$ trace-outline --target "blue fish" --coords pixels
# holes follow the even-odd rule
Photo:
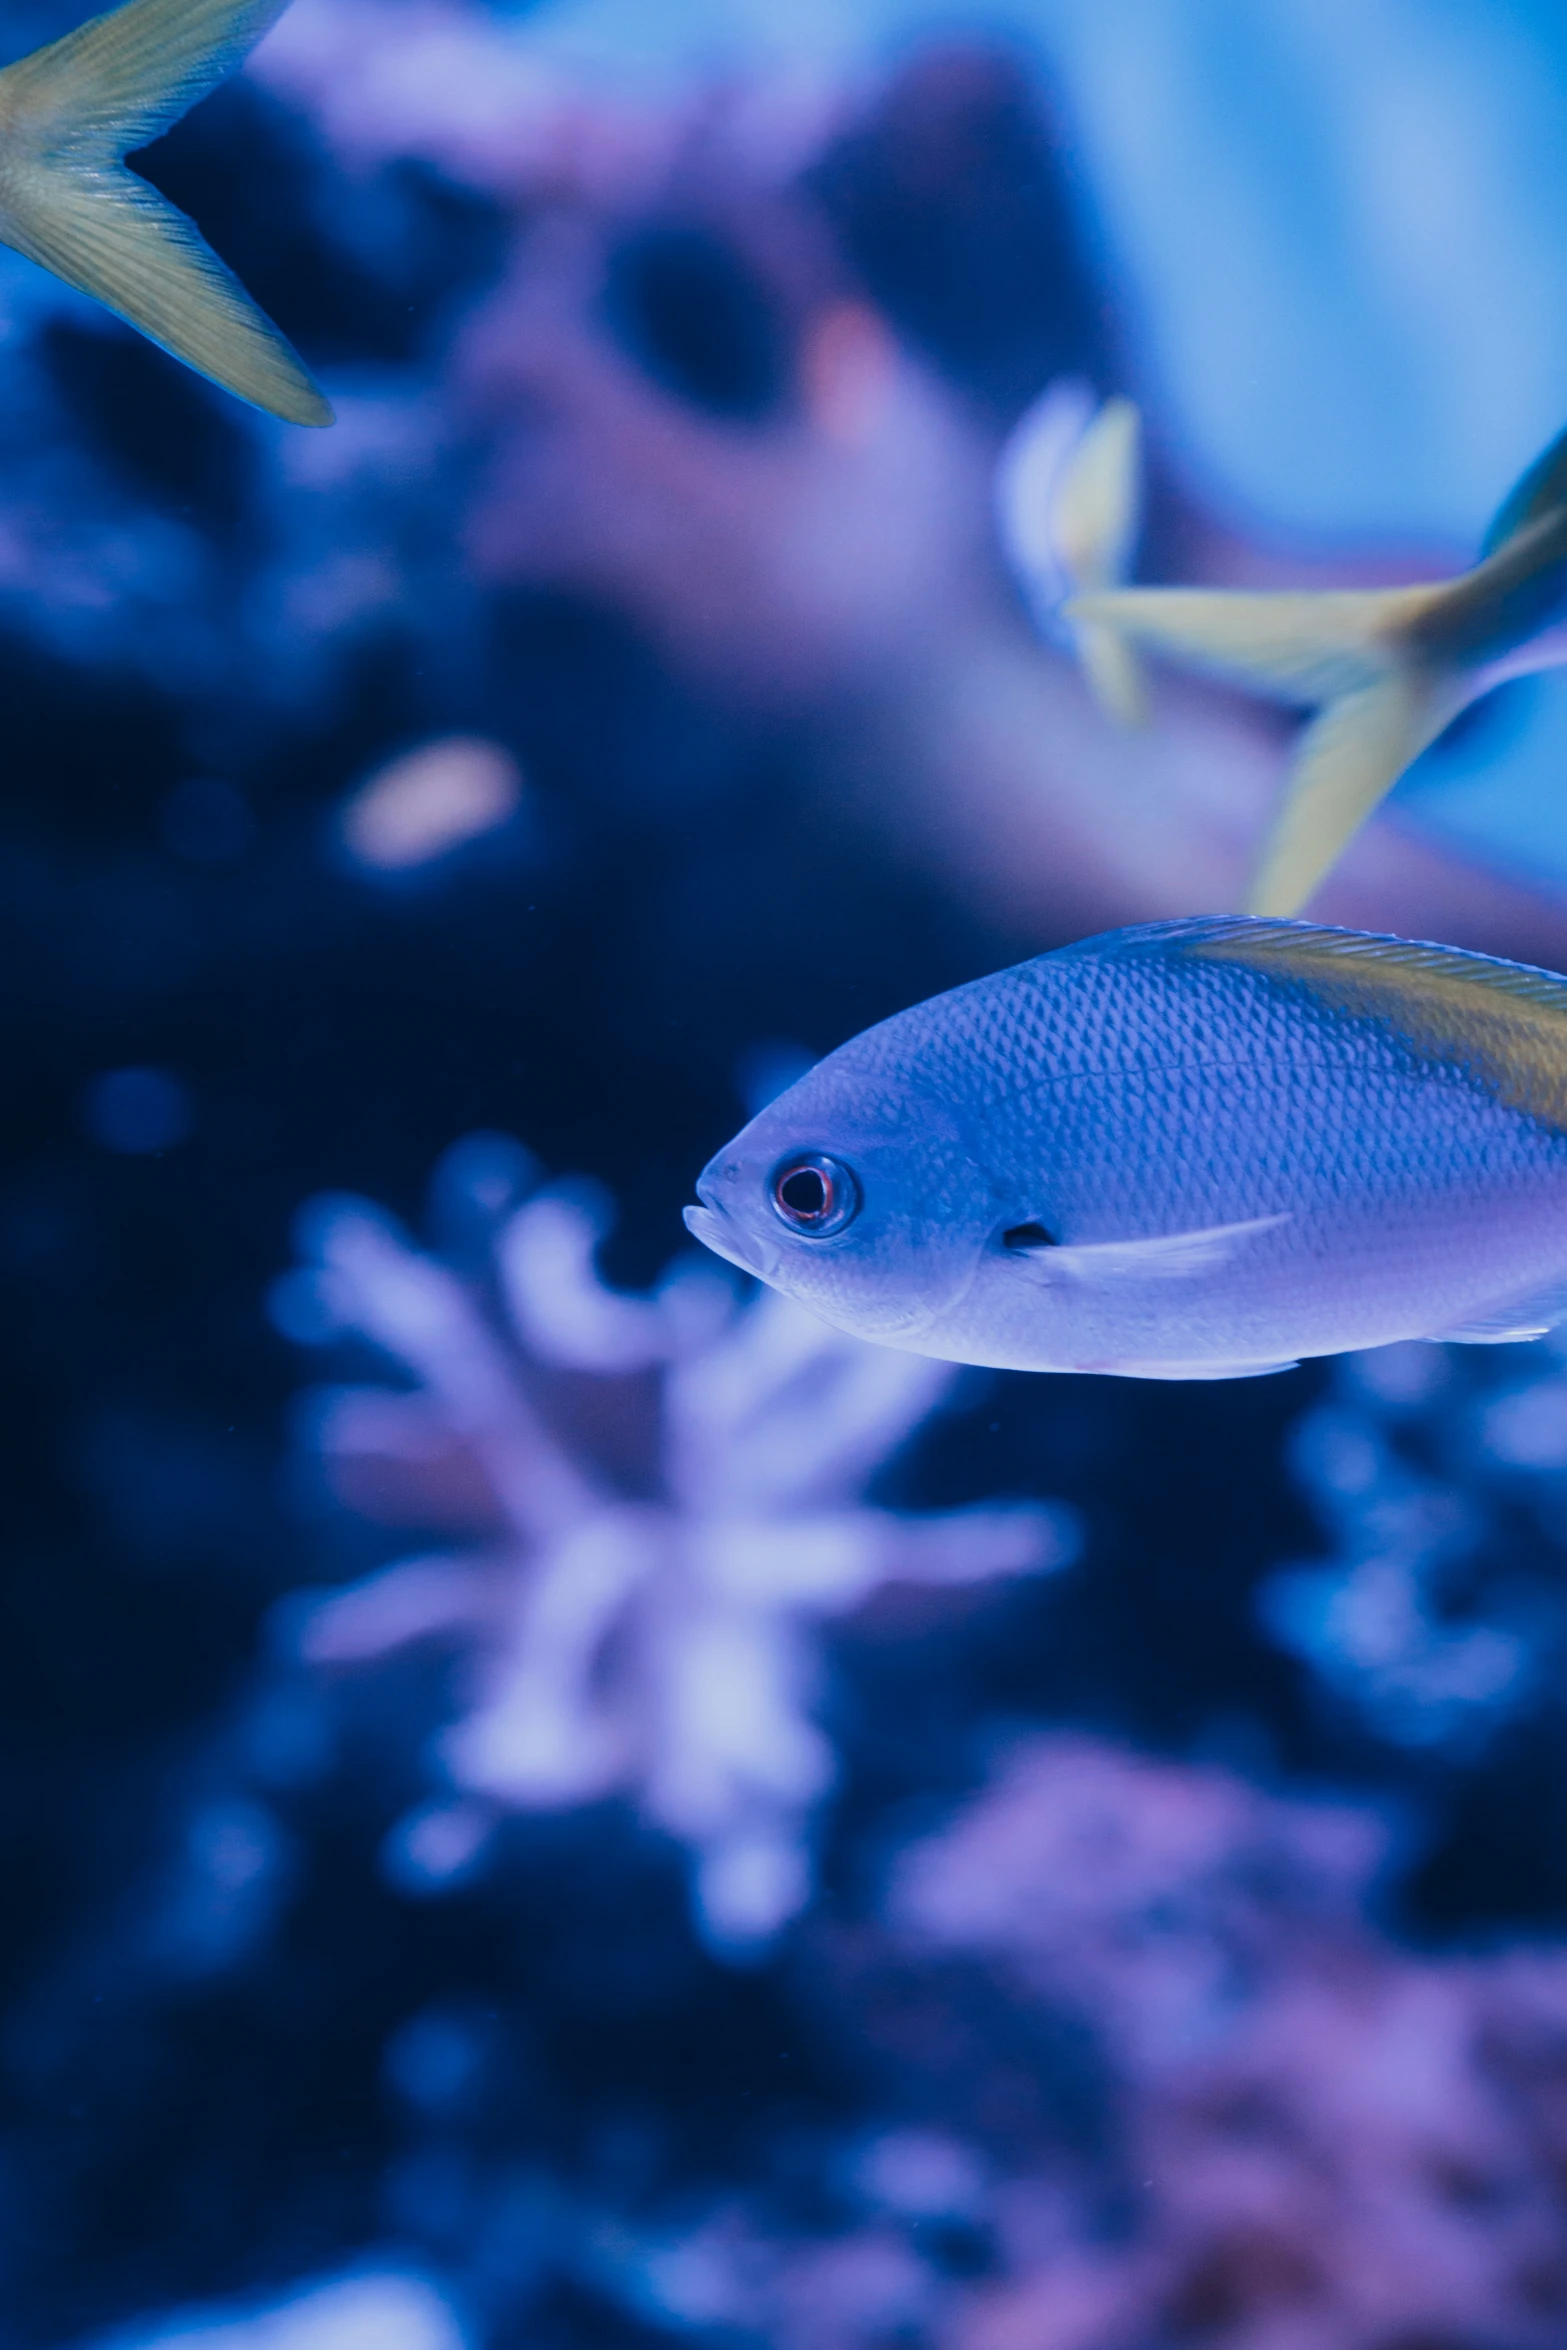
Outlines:
[[[1567,1317],[1567,979],[1469,952],[1299,923],[1240,918],[1181,920],[1109,933],[979,980],[896,1015],[836,1050],[757,1116],[703,1171],[686,1223],[705,1244],[840,1328],[896,1347],[969,1364],[1177,1379],[1253,1376],[1317,1356],[1415,1338],[1486,1342],[1538,1336]]]

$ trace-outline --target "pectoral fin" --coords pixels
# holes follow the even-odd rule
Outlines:
[[[1295,758],[1285,800],[1246,902],[1247,913],[1279,916],[1295,914],[1325,877],[1351,837],[1461,703],[1462,692],[1448,676],[1401,667],[1329,704],[1307,728]]]
[[[1433,1334],[1434,1339],[1439,1342],[1471,1344],[1497,1344],[1534,1341],[1546,1336],[1553,1325],[1541,1324],[1525,1327],[1514,1327],[1505,1318],[1496,1326],[1486,1323],[1457,1327]]]
[[[1061,1246],[1047,1240],[1012,1245],[1008,1251],[1027,1269],[1045,1281],[1102,1281],[1183,1279],[1210,1272],[1226,1264],[1259,1236],[1291,1220],[1283,1213],[1230,1224],[1142,1239]],[[1183,1372],[1179,1376],[1203,1375]]]

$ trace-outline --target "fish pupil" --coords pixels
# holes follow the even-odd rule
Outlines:
[[[770,1200],[776,1216],[794,1232],[813,1239],[832,1239],[856,1218],[862,1203],[858,1180],[851,1168],[822,1153],[799,1153],[774,1168],[770,1183]]]
[[[831,1188],[823,1172],[815,1167],[801,1167],[786,1175],[778,1185],[778,1195],[783,1205],[798,1219],[813,1221],[818,1220],[827,1213],[831,1205]]]

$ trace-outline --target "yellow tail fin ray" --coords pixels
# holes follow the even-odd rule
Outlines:
[[[1129,568],[1142,518],[1141,414],[1130,400],[1116,397],[1101,407],[1073,452],[1056,500],[1053,527],[1062,565],[1076,590],[1090,592],[1118,587]],[[1079,661],[1097,702],[1118,724],[1136,728],[1147,720],[1147,693],[1140,663],[1126,638],[1117,631],[1077,617],[1079,601],[1067,605]]]
[[[1248,902],[1255,912],[1292,914],[1309,896],[1362,822],[1420,752],[1466,703],[1501,678],[1567,662],[1567,432],[1523,476],[1496,515],[1476,566],[1455,578],[1429,585],[1380,590],[1257,592],[1092,586],[1062,607],[1102,700],[1111,708],[1124,693],[1118,659],[1135,675],[1134,646],[1152,650],[1255,691],[1320,709],[1297,754],[1282,813]]]
[[[0,72],[0,239],[125,318],[170,352],[240,397],[291,421],[322,426],[332,421],[331,407],[292,348],[180,212],[123,165],[123,154],[145,144],[225,77],[280,13],[287,0],[132,0]]]
[[[1243,910],[1254,915],[1295,915],[1326,876],[1349,841],[1399,777],[1455,713],[1463,694],[1448,677],[1402,666],[1328,704],[1307,727],[1293,763],[1283,807],[1270,836]]]
[[[1079,620],[1073,627],[1074,648],[1080,668],[1100,709],[1120,726],[1134,731],[1147,723],[1148,695],[1145,674],[1133,648],[1118,630]]]
[[[1385,675],[1401,658],[1400,634],[1444,591],[1421,588],[1317,593],[1142,588],[1083,595],[1066,606],[1067,617],[1077,625],[1102,628],[1225,679],[1307,705],[1357,690]]]
[[[1054,530],[1063,565],[1077,588],[1088,590],[1118,586],[1127,572],[1141,518],[1141,418],[1132,401],[1117,397],[1104,404],[1083,433],[1068,462],[1056,500]]]

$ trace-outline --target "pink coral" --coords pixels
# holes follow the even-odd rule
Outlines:
[[[886,1904],[890,1937],[831,1934],[817,1944],[829,1996],[848,2005],[857,2046],[890,2056],[898,2101],[930,2104],[940,2129],[899,2124],[846,2150],[836,2180],[860,2209],[835,2235],[802,2240],[765,2211],[733,2201],[648,2262],[655,2299],[680,2323],[729,2323],[785,2350],[877,2350],[890,2339],[942,2350],[1489,2350],[1554,2350],[1567,2336],[1567,1954],[1558,1949],[1439,1959],[1399,1950],[1367,1920],[1367,1898],[1389,1847],[1386,1823],[1370,1808],[1267,1794],[1224,1771],[1151,1761],[1095,1739],[1058,1735],[1019,1747],[980,1800],[894,1865]],[[972,2250],[944,2258],[941,2232]]]
[[[1006,2279],[975,2294],[949,2336],[956,2350],[1117,2350],[1121,2344],[1205,2341],[1245,2350],[1390,2350],[1396,2344],[1559,2344],[1567,2327],[1567,1959],[1558,1953],[1458,1960],[1417,1959],[1391,1947],[1364,1922],[1363,1895],[1386,1840],[1374,1814],[1266,1795],[1221,1772],[1156,1764],[1083,1740],[1051,1740],[1022,1751],[972,1814],[906,1859],[892,1896],[895,1919],[923,1945],[985,1953],[1023,1995],[1078,2011],[1102,2039],[1118,2077],[1130,2168],[1142,2191],[1141,2223],[1130,2248],[1030,2257],[1028,2188],[1001,2200],[1015,2239]]]

